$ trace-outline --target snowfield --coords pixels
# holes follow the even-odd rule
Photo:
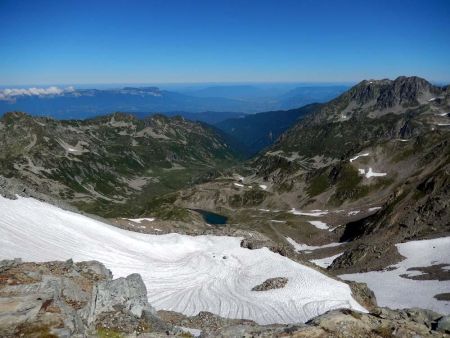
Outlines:
[[[144,221],[152,222],[155,221],[155,218],[137,218],[135,219],[128,219],[128,220],[136,223],[140,223]]]
[[[370,167],[366,173],[365,169],[358,169],[358,171],[360,175],[364,175],[366,178],[377,177],[382,177],[387,175],[387,173],[382,173],[374,172],[372,168]]]
[[[294,208],[292,208],[290,212],[291,213],[295,215],[309,216],[316,217],[320,217],[329,213],[328,212],[327,210],[324,211],[320,210],[302,211],[297,210]]]
[[[410,268],[419,267],[424,267],[441,264],[446,264],[450,266],[450,237],[445,237],[436,239],[413,241],[397,244],[396,246],[400,254],[407,258],[394,266],[395,269],[390,271],[375,271],[364,273],[349,274],[340,276],[343,279],[367,283],[369,287],[375,293],[378,305],[394,308],[403,308],[418,307],[430,309],[445,314],[450,314],[450,301],[439,301],[433,297],[438,294],[450,292],[450,281],[426,280],[417,280],[401,277],[401,275],[415,276],[423,274],[418,271],[406,271]]]
[[[319,259],[311,260],[310,261],[315,264],[321,267],[326,269],[327,267],[331,265],[334,260],[344,254],[342,253],[340,253],[332,256]]]
[[[321,221],[307,221],[311,224],[317,228],[323,230],[325,230],[329,228],[327,224]]]
[[[370,155],[369,153],[364,153],[362,154],[357,155],[349,160],[351,161],[349,162],[352,162],[356,160],[361,157],[366,157]]]
[[[352,297],[349,285],[328,277],[318,271],[302,265],[275,253],[266,248],[251,250],[240,247],[241,238],[221,236],[190,236],[177,234],[155,235],[137,233],[123,230],[76,213],[70,212],[31,198],[6,199],[0,196],[0,259],[10,259],[20,257],[26,261],[65,260],[71,258],[75,261],[96,260],[104,263],[113,273],[115,278],[137,272],[141,275],[147,287],[149,301],[157,309],[173,310],[188,315],[194,315],[201,311],[208,311],[224,317],[250,319],[262,324],[304,322],[331,309],[348,308],[365,311]],[[289,281],[284,288],[258,292],[250,289],[269,278],[286,277]]]
[[[340,243],[336,242],[323,245],[319,246],[310,246],[306,244],[298,243],[293,239],[289,237],[286,237],[287,242],[293,246],[295,250],[299,252],[304,251],[312,251],[314,250],[326,248],[339,246],[343,244],[345,243]]]

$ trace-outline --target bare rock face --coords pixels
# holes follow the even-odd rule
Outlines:
[[[252,288],[252,291],[267,291],[267,290],[283,288],[287,283],[288,279],[284,277],[275,277],[277,278],[272,278],[268,279],[261,284],[258,285]]]
[[[147,297],[147,290],[139,274],[132,274],[127,277],[113,280],[111,272],[100,263],[94,261],[75,263],[70,260],[65,262],[29,263],[23,263],[19,260],[0,261],[0,337],[31,336],[81,336],[96,335],[100,329],[104,333],[120,332],[126,334],[147,332],[151,327],[159,327],[162,332],[171,332],[171,327],[163,323],[156,317],[154,309],[149,305]]]
[[[93,300],[92,312],[89,319],[94,320],[98,314],[109,311],[113,311],[117,307],[127,310],[139,318],[144,310],[152,313],[156,312],[149,306],[147,295],[147,291],[140,275],[138,274],[132,274],[124,278],[119,278],[115,280],[110,280],[104,281],[96,285],[92,294]]]
[[[352,291],[352,294],[355,300],[365,308],[369,310],[370,311],[376,308],[377,306],[377,301],[374,292],[370,289],[368,287],[366,283],[361,283],[351,281],[353,282],[346,282],[349,284]]]

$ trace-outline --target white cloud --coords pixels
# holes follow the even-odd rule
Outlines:
[[[51,86],[47,88],[39,88],[35,87],[27,88],[7,88],[0,91],[0,100],[14,101],[16,97],[23,96],[51,96],[60,95],[64,93],[71,92],[75,91],[75,88],[71,86],[66,88],[62,88],[54,86]]]

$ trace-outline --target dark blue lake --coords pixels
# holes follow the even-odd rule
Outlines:
[[[197,212],[202,215],[203,218],[206,223],[210,224],[219,225],[223,225],[227,223],[227,217],[219,214],[204,210],[200,209],[192,209],[192,210]]]

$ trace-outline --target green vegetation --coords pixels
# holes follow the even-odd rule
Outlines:
[[[49,326],[36,324],[22,323],[24,324],[19,325],[16,330],[15,335],[19,337],[41,338],[57,338],[58,336],[54,334],[50,333],[50,330]]]
[[[251,207],[256,206],[262,203],[268,194],[267,192],[257,189],[250,189],[252,190],[247,190],[242,194],[236,194],[229,197],[228,201],[231,207]]]
[[[330,184],[328,178],[325,174],[321,174],[321,175],[315,177],[311,180],[307,190],[308,195],[311,197],[318,195],[326,190],[330,187]]]
[[[323,155],[333,158],[342,158],[363,148],[371,145],[382,140],[388,136],[396,133],[396,124],[402,117],[392,114],[388,114],[378,119],[372,119],[363,116],[353,117],[346,121],[340,122],[325,122],[320,124],[307,126],[299,125],[291,129],[283,140],[274,148],[287,152],[296,151],[303,156],[309,157],[313,157],[317,155]]]
[[[145,212],[147,202],[158,196],[167,194],[213,177],[221,170],[236,164],[240,157],[238,152],[228,143],[223,133],[207,125],[178,118],[168,118],[161,116],[155,116],[142,120],[126,114],[114,114],[81,121],[60,121],[31,116],[20,113],[10,113],[3,116],[0,120],[5,125],[0,140],[0,168],[2,175],[20,177],[31,186],[44,182],[39,188],[55,197],[67,200],[83,211],[106,217],[136,215]],[[161,216],[183,218],[187,214],[179,210],[165,208]]]
[[[345,164],[340,170],[336,186],[336,190],[331,199],[331,204],[340,205],[346,200],[356,200],[387,186],[391,185],[395,181],[391,178],[378,178],[371,184],[361,184],[363,177],[359,175],[356,169],[349,164]]]
[[[123,338],[124,336],[119,332],[115,330],[101,327],[100,327],[98,328],[97,329],[97,336],[100,338]]]

